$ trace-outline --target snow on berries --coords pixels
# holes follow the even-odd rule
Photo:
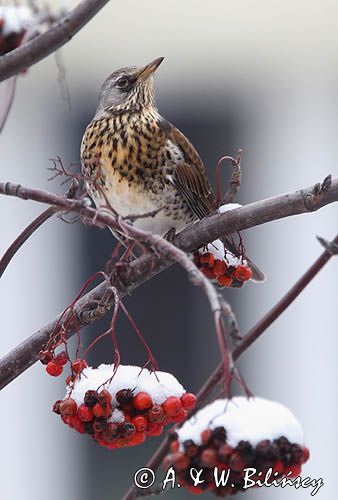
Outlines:
[[[144,367],[119,365],[114,371],[114,365],[102,365],[96,368],[81,365],[81,372],[67,386],[65,399],[57,401],[53,407],[53,411],[61,416],[64,423],[82,434],[89,434],[98,444],[109,449],[113,449],[140,444],[148,437],[162,434],[164,426],[172,422],[183,422],[186,418],[187,412],[195,406],[196,399],[193,394],[185,392],[184,388],[173,375],[162,371],[151,372]]]
[[[34,17],[30,9],[25,6],[0,6],[0,56],[18,47],[19,46],[26,31],[34,23]]]
[[[203,274],[209,279],[216,283],[221,287],[241,287],[244,283],[252,278],[252,271],[243,255],[236,255],[228,249],[224,247],[222,241],[218,239],[194,253],[194,261],[198,268],[202,270]],[[226,204],[219,207],[218,212],[221,213],[235,209],[242,205],[237,204]]]
[[[219,240],[216,240],[212,243],[208,244],[206,248],[194,253],[194,261],[198,268],[202,270],[203,274],[209,279],[216,283],[221,287],[226,287],[235,286],[239,287],[252,278],[252,271],[247,262],[242,256],[237,257],[234,254],[224,247],[223,243]]]
[[[212,492],[217,496],[225,496],[244,490],[244,468],[255,468],[258,480],[258,474],[265,475],[270,468],[272,469],[272,479],[285,477],[292,478],[300,474],[302,465],[309,459],[309,451],[304,445],[304,438],[301,426],[289,409],[278,403],[259,398],[234,397],[232,400],[220,399],[203,408],[183,424],[172,437],[170,451],[163,463],[165,468],[174,467],[178,482],[192,493],[199,494],[207,490]],[[204,482],[195,487],[190,474],[192,468],[203,471],[200,477]],[[226,485],[216,484],[215,473],[220,477],[222,471],[229,471],[229,477]]]

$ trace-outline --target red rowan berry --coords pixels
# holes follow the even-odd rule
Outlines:
[[[110,405],[110,404],[112,400],[112,396],[110,392],[106,389],[104,389],[100,391],[99,396],[99,401],[102,405],[105,403]]]
[[[116,393],[116,398],[117,402],[121,405],[128,405],[132,402],[134,397],[133,392],[131,389],[122,389]]]
[[[163,408],[159,405],[153,405],[149,410],[147,415],[149,422],[154,422],[159,423],[163,422],[163,421],[165,417]]]
[[[110,404],[106,404],[106,406],[103,406],[101,405],[103,409],[104,413],[103,412],[103,417],[107,419],[108,418],[111,416],[111,406]]]
[[[78,415],[75,415],[66,417],[68,420],[68,425],[79,433],[84,434],[85,432],[84,423],[79,419]]]
[[[202,268],[201,270],[204,275],[209,279],[211,279],[211,280],[215,278],[214,274],[212,270],[213,269],[206,268]]]
[[[118,425],[115,423],[111,422],[108,424],[108,428],[104,431],[103,436],[103,437],[105,440],[110,442],[115,440],[116,439],[117,439],[120,434],[120,429]]]
[[[52,410],[55,413],[59,415],[61,414],[60,410],[60,406],[61,400],[57,400],[54,404]]]
[[[220,276],[217,279],[218,284],[225,287],[229,287],[232,284],[233,280],[231,277],[224,275]]]
[[[171,423],[171,418],[170,416],[166,416],[163,421],[162,424],[164,426],[169,425],[167,424]]]
[[[66,416],[72,416],[76,414],[77,412],[77,405],[75,401],[70,397],[68,397],[68,398],[60,402],[60,411],[61,415]]]
[[[243,471],[246,465],[245,461],[238,452],[233,452],[229,460],[229,466],[232,470],[237,471]]]
[[[194,394],[190,393],[184,393],[181,397],[181,401],[182,405],[185,410],[190,410],[194,408],[196,404],[196,397]]]
[[[97,391],[93,390],[87,390],[84,396],[84,402],[87,406],[94,407],[98,401],[98,395]]]
[[[122,423],[120,430],[123,437],[125,437],[129,438],[133,437],[136,431],[134,424],[127,421],[127,422]]]
[[[83,369],[87,367],[88,366],[85,360],[81,359],[76,359],[71,365],[73,372],[77,374],[83,371]]]
[[[140,392],[134,397],[133,402],[134,408],[140,411],[143,410],[149,409],[152,405],[153,404],[151,396],[148,393],[144,392]]]
[[[301,473],[301,466],[298,464],[293,464],[288,466],[284,469],[284,473],[285,477],[290,471],[292,473],[287,476],[289,478],[294,478],[298,477]]]
[[[49,361],[46,367],[46,370],[49,375],[56,377],[60,375],[63,371],[63,367],[59,365],[58,365],[53,361]]]
[[[218,277],[225,274],[227,270],[227,267],[225,262],[221,260],[215,260],[215,262],[213,268],[213,272],[216,277]]]
[[[278,475],[282,475],[285,468],[285,467],[282,461],[280,460],[278,460],[274,463],[273,468],[273,473],[278,473]]]
[[[96,419],[94,419],[92,423],[93,430],[98,433],[103,432],[108,429],[108,426],[109,424],[106,419],[98,418]]]
[[[95,417],[103,417],[105,413],[105,411],[103,407],[98,402],[91,408],[93,408],[93,412]]]
[[[53,354],[49,351],[45,350],[44,352],[43,350],[39,352],[39,359],[42,364],[47,365],[53,358]]]
[[[165,400],[162,406],[166,414],[172,417],[178,414],[182,409],[182,404],[179,398],[175,397],[176,396],[171,396]]]
[[[56,355],[54,360],[56,364],[63,366],[67,363],[69,359],[67,354],[64,350]]]
[[[161,435],[163,431],[163,427],[160,423],[150,422],[146,431],[146,434],[149,436],[157,436]]]
[[[252,270],[248,267],[244,265],[239,265],[235,270],[234,274],[236,279],[240,281],[246,281],[252,278]]]
[[[217,465],[217,460],[216,451],[210,448],[206,448],[202,453],[201,456],[201,460],[202,466],[207,467],[213,467]]]
[[[147,429],[147,424],[148,424],[147,420],[144,416],[140,415],[136,415],[132,420],[132,422],[135,426],[136,430],[142,432]]]
[[[187,411],[183,409],[181,409],[181,411],[175,415],[171,417],[171,421],[175,423],[181,423],[186,419],[187,415]]]
[[[215,258],[213,254],[209,252],[206,252],[200,256],[200,264],[204,267],[208,268],[212,268],[214,266]]]
[[[81,404],[78,409],[78,416],[82,422],[90,422],[93,418],[94,417],[93,410],[92,408],[84,404]]]

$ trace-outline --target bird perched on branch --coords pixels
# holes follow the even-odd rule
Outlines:
[[[173,229],[178,232],[187,225],[212,213],[216,208],[215,199],[208,181],[202,160],[191,143],[178,129],[159,114],[154,95],[153,75],[163,60],[162,56],[143,67],[126,67],[113,72],[104,82],[100,91],[96,113],[86,130],[82,140],[81,151],[82,170],[86,180],[86,189],[98,207],[108,204],[121,216],[151,214],[150,216],[135,218],[134,225],[139,228],[163,236]],[[263,277],[253,264],[254,277],[258,280]]]

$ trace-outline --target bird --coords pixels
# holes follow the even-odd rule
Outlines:
[[[163,236],[167,235],[171,231],[180,232],[184,227],[208,216],[216,210],[216,200],[209,183],[204,165],[201,158],[194,147],[181,131],[160,115],[155,101],[154,84],[154,74],[164,59],[160,57],[146,65],[125,67],[114,71],[104,82],[100,90],[95,115],[85,130],[81,144],[81,164],[87,192],[98,208],[108,205],[122,217],[135,216],[133,223],[139,229]],[[250,261],[254,279],[262,282],[264,274]]]

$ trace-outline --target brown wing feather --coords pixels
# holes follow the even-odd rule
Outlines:
[[[214,198],[205,170],[202,160],[193,146],[185,136],[172,125],[169,134],[169,139],[180,148],[184,156],[184,162],[176,164],[173,179],[174,184],[184,197],[192,210],[199,219],[206,217],[214,208]]]

